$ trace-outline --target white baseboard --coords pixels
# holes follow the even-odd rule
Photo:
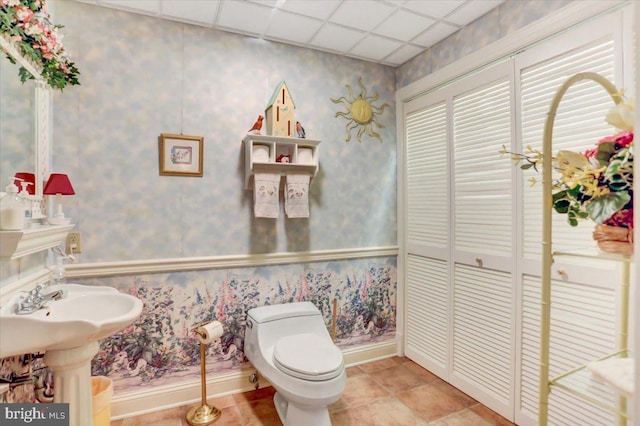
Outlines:
[[[114,397],[112,401],[111,414],[111,421],[150,413],[191,404],[198,404],[201,400],[201,384],[199,380],[189,382],[176,385],[159,386],[137,392]],[[223,375],[207,380],[207,398],[210,399],[255,389],[253,384],[249,382],[249,377],[255,370],[250,366],[240,371]],[[397,344],[395,340],[385,342],[369,344],[343,350],[345,366],[349,367],[397,355]],[[261,387],[270,386],[262,376],[260,382]]]

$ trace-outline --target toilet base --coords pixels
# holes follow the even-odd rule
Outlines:
[[[327,406],[315,407],[302,407],[286,401],[277,391],[274,396],[274,404],[278,414],[284,426],[297,426],[301,425],[310,426],[331,426],[331,422]]]

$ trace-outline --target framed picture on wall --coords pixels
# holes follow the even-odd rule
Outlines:
[[[203,177],[203,137],[171,134],[161,134],[159,144],[159,167],[160,175]]]

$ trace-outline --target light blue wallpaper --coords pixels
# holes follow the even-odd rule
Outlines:
[[[71,2],[57,2],[56,20],[64,23],[65,43],[82,73],[79,86],[54,95],[54,171],[68,173],[78,195],[65,199],[66,209],[83,234],[82,262],[233,254],[300,251],[396,245],[396,154],[394,104],[394,72],[392,68],[304,49],[173,22]],[[252,192],[243,189],[244,169],[241,141],[281,80],[286,80],[296,105],[296,118],[304,125],[308,138],[320,140],[320,170],[310,189],[310,219],[286,219],[281,205],[280,219],[253,219]],[[385,128],[381,129],[382,143],[365,135],[362,143],[345,141],[345,121],[333,115],[345,107],[332,103],[329,98],[347,95],[346,83],[357,89],[359,76],[370,94],[379,93],[381,103],[391,104],[379,118]],[[158,137],[162,132],[204,136],[204,178],[158,176]]]

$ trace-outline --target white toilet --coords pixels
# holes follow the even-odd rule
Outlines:
[[[249,310],[246,323],[244,349],[245,355],[262,376],[272,384],[276,391],[274,403],[280,418],[285,426],[320,426],[331,425],[327,406],[340,399],[346,385],[346,375],[342,352],[332,341],[326,328],[320,311],[311,302],[300,302],[259,307]]]

